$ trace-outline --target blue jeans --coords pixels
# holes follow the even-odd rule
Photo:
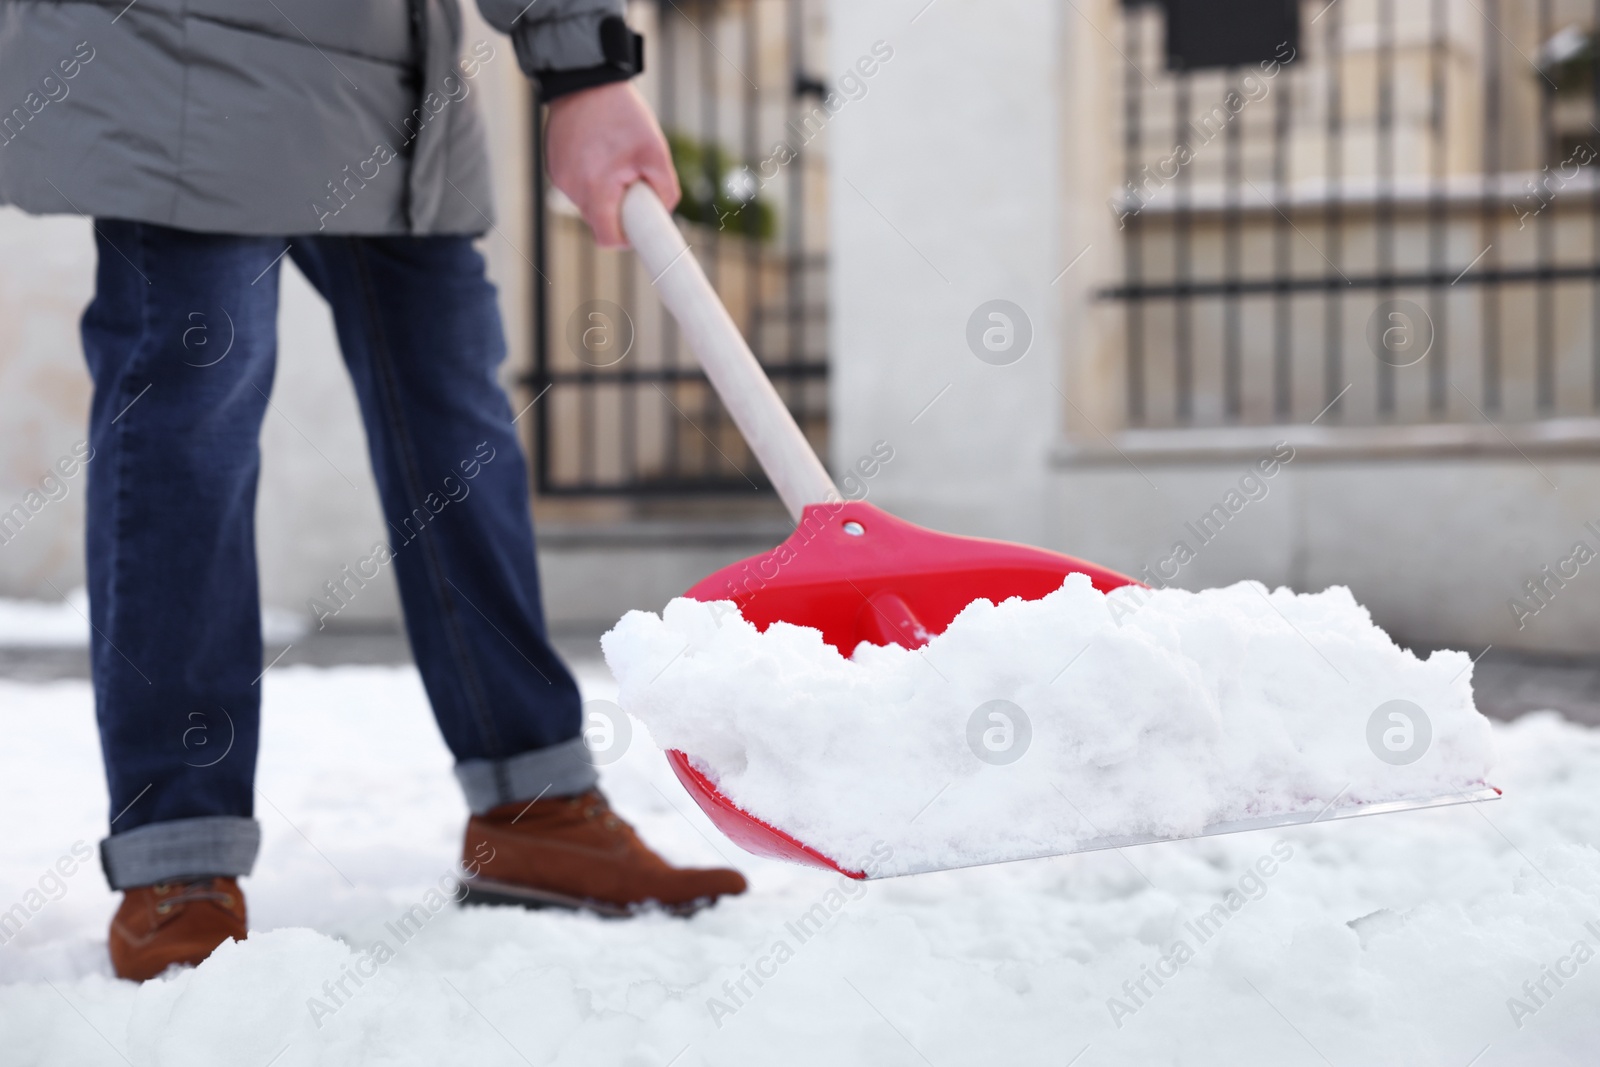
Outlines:
[[[582,792],[596,781],[581,739],[581,705],[575,682],[548,642],[540,600],[526,476],[508,402],[494,375],[506,352],[494,292],[469,237],[264,237],[198,234],[144,223],[100,220],[96,294],[83,319],[83,342],[94,385],[88,470],[87,561],[97,715],[110,793],[111,834],[102,844],[102,863],[114,889],[197,876],[248,874],[260,843],[253,807],[263,657],[254,538],[260,431],[274,377],[279,272],[284,249],[332,308],[345,363],[357,392],[387,526],[387,544],[304,594],[332,609],[385,566],[397,577],[413,654],[470,806],[476,813],[512,801]],[[212,746],[231,733],[233,745],[219,761],[186,743],[195,724],[206,724]]]

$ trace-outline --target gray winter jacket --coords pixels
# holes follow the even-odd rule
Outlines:
[[[207,233],[481,234],[490,224],[489,170],[473,82],[487,64],[511,61],[503,38],[464,44],[461,13],[455,0],[0,0],[0,200],[36,214],[68,213],[146,221]],[[477,0],[487,22],[511,36],[517,60],[530,75],[580,70],[602,64],[600,21],[621,14],[624,0]]]

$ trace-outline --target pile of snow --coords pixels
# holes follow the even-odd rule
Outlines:
[[[265,838],[255,876],[245,880],[253,934],[199,967],[140,987],[110,978],[104,935],[115,901],[92,862],[52,877],[78,840],[92,849],[108,818],[88,683],[0,684],[0,812],[11,813],[0,848],[0,918],[41,900],[20,931],[0,935],[0,1063],[25,1067],[234,1064],[279,1067],[468,1063],[485,1067],[791,1065],[1119,1064],[1554,1067],[1591,1064],[1600,1041],[1600,903],[1600,733],[1542,714],[1496,728],[1502,802],[862,883],[739,853],[692,806],[642,727],[602,774],[602,787],[645,837],[678,863],[735,863],[751,877],[751,892],[685,921],[654,915],[623,922],[559,913],[429,906],[458,855],[465,810],[413,669],[281,667],[267,672],[257,808]],[[588,699],[616,698],[602,667],[579,676]],[[426,916],[403,941],[390,930],[420,905]]]
[[[1424,661],[1395,645],[1342,586],[1309,596],[1248,582],[1198,593],[1132,588],[1102,594],[1075,574],[1056,592],[1036,601],[974,602],[921,650],[861,644],[848,659],[823,641],[818,630],[779,623],[760,633],[731,604],[673,600],[661,615],[632,611],[602,640],[623,707],[644,722],[660,746],[683,751],[738,805],[845,865],[891,874],[1069,851],[1096,838],[1191,836],[1214,824],[1396,800],[1450,796],[1482,788],[1493,761],[1490,727],[1473,705],[1469,656],[1441,650]]]
[[[88,596],[85,587],[76,587],[61,601],[28,600],[0,598],[0,647],[87,647],[90,632]],[[301,614],[282,608],[264,607],[262,611],[263,642],[273,645],[296,640],[310,630],[308,620]]]

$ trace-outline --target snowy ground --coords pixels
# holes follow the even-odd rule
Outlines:
[[[106,818],[87,684],[0,682],[0,737],[7,739],[0,783],[0,909],[52,895],[0,952],[0,1065],[11,1065],[622,1064],[644,1067],[751,1064],[1132,1064],[1537,1065],[1593,1063],[1600,1035],[1600,734],[1544,714],[1496,728],[1506,800],[1491,804],[854,885],[816,872],[747,858],[718,836],[686,799],[642,728],[603,779],[618,808],[676,860],[736,863],[751,876],[752,893],[683,922],[656,915],[626,922],[506,910],[442,910],[330,1016],[315,1020],[307,1005],[376,938],[450,869],[465,812],[412,669],[278,667],[264,678],[267,722],[258,783],[265,841],[256,876],[246,881],[254,933],[194,970],[140,987],[110,978],[103,933],[115,901],[92,863],[58,884],[45,872],[80,841],[92,848]],[[612,695],[601,667],[584,672],[589,697]]]
[[[87,647],[89,638],[88,595],[86,588],[78,587],[68,592],[61,602],[0,598],[0,648]],[[292,640],[306,633],[309,624],[304,616],[279,608],[268,608],[262,610],[263,641],[270,645]]]

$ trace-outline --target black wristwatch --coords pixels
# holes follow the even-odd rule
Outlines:
[[[577,91],[613,82],[629,80],[644,70],[644,44],[642,36],[632,30],[621,17],[609,15],[600,22],[599,35],[604,62],[596,66],[569,70],[547,71],[537,73],[542,99],[546,102]]]

